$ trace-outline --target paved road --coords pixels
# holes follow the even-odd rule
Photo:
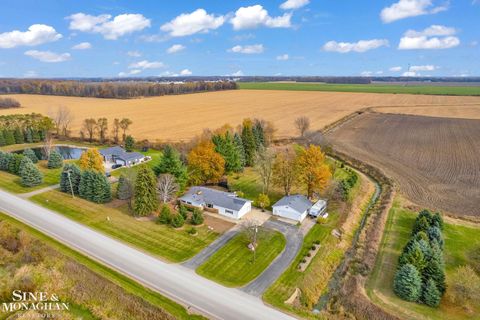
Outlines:
[[[280,256],[276,258],[264,272],[252,282],[240,289],[251,295],[259,297],[290,265],[298,253],[303,243],[303,238],[299,228],[290,224],[276,220],[270,219],[261,226],[271,229],[277,230],[283,233],[287,240],[285,249]]]
[[[189,260],[183,263],[184,266],[194,270],[198,268],[201,265],[208,259],[218,250],[222,247],[232,238],[238,233],[240,229],[238,225],[234,226],[234,227],[223,234],[195,256]]]
[[[67,245],[127,275],[145,285],[214,319],[228,319],[237,320],[253,319],[272,320],[293,319],[292,317],[265,305],[261,300],[237,289],[227,288],[199,276],[193,271],[181,265],[168,264],[73,221],[21,198],[0,190],[0,210],[21,221],[49,235]]]

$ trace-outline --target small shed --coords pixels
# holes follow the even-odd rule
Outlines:
[[[301,222],[304,220],[312,206],[312,202],[306,197],[302,195],[291,195],[289,196],[285,196],[277,202],[272,206],[273,211],[273,215],[282,217]]]

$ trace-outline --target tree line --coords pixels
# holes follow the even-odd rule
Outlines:
[[[0,97],[0,109],[17,108],[19,108],[21,105],[18,101],[12,98],[7,98],[9,97],[3,98],[5,97]]]
[[[171,95],[209,91],[228,90],[237,89],[237,84],[232,81],[211,81],[213,82],[200,81],[180,83],[158,83],[133,81],[125,82],[94,82],[63,80],[12,79],[0,79],[0,94],[11,94],[11,93],[68,96],[90,97],[103,98],[118,98],[122,99],[129,98],[149,96],[154,96]]]
[[[38,114],[33,113],[31,114],[8,115],[0,116],[0,146],[11,145],[13,144],[32,143],[44,141],[48,134],[55,126],[51,118]]]

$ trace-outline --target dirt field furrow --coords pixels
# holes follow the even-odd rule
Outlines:
[[[480,153],[480,120],[474,120],[373,113],[366,113],[359,116],[337,130],[333,131],[328,137],[336,148],[381,168],[398,182],[401,191],[413,202],[429,208],[448,212],[455,215],[480,216],[480,162],[478,157]]]

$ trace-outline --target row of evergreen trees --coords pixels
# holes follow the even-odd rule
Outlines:
[[[108,203],[112,198],[110,185],[105,175],[101,172],[90,169],[83,171],[75,164],[65,164],[61,173],[60,186],[61,191],[67,193],[77,195],[84,199],[88,200],[95,203]]]
[[[48,117],[43,116],[39,114],[31,113],[33,114],[24,114],[6,115],[0,116],[0,146],[25,143],[33,143],[43,141],[48,131],[54,127],[53,121]]]
[[[34,163],[39,162],[34,153],[31,149],[26,149],[23,154],[9,153],[4,152],[0,151],[0,170],[8,172],[12,174],[19,175],[21,178],[21,185],[25,187],[31,187],[39,185],[43,182],[43,175]]]
[[[19,126],[14,129],[6,129],[0,130],[0,146],[4,146],[8,145],[28,143],[34,143],[42,141],[45,137],[44,131],[40,131],[31,129],[32,128],[27,128],[26,130],[22,130]]]
[[[432,307],[437,307],[446,290],[445,273],[445,266],[443,254],[444,242],[442,234],[443,226],[443,220],[439,213],[432,214],[429,210],[423,210],[418,215],[413,226],[412,234],[410,239],[404,248],[399,260],[397,271],[394,280],[394,292],[401,298],[405,300],[425,304]]]

